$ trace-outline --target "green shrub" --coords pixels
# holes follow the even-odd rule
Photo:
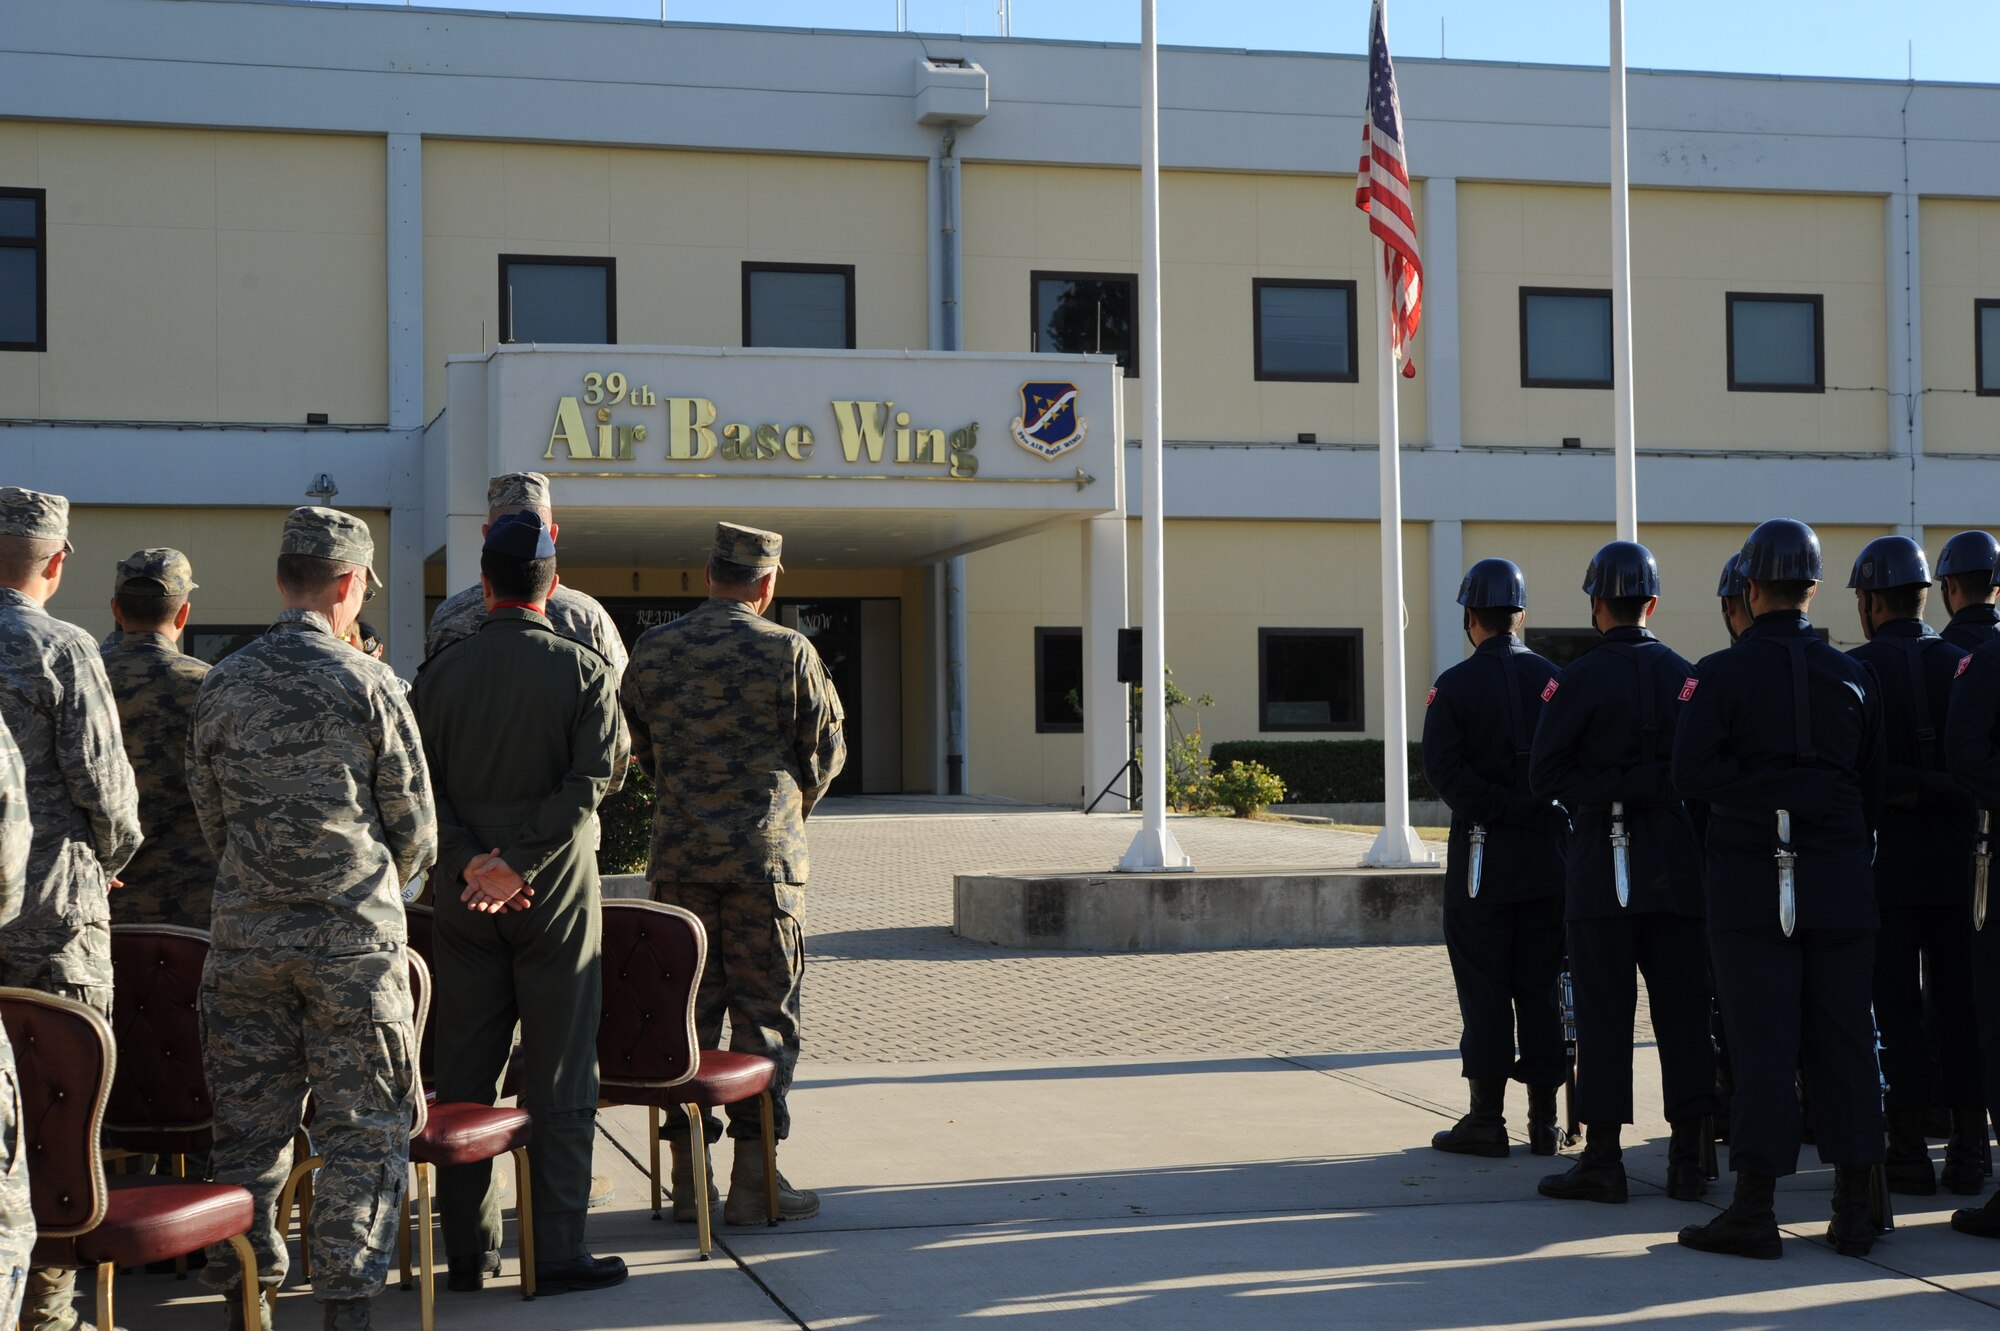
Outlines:
[[[1233,761],[1215,771],[1210,780],[1210,792],[1215,802],[1230,809],[1236,817],[1248,817],[1285,798],[1286,789],[1283,781],[1260,763]]]
[[[642,872],[647,869],[651,840],[651,826],[654,792],[652,784],[635,764],[629,770],[621,789],[606,799],[599,809],[603,836],[597,855],[599,873],[603,875]]]
[[[1218,766],[1237,761],[1260,764],[1282,780],[1287,802],[1303,804],[1342,803],[1373,803],[1385,800],[1383,785],[1384,745],[1380,740],[1222,741],[1213,744],[1210,757]],[[1411,799],[1435,800],[1439,798],[1423,777],[1419,744],[1409,744],[1410,786]]]

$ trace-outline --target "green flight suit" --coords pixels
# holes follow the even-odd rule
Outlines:
[[[536,1120],[530,1155],[537,1261],[563,1261],[582,1253],[598,1088],[596,1041],[602,1003],[599,883],[591,834],[592,816],[610,781],[620,734],[615,669],[596,651],[554,633],[547,617],[526,608],[500,607],[471,636],[432,655],[420,671],[411,695],[438,801],[440,854],[432,885],[435,907],[437,1091],[441,1100],[493,1104],[519,1021],[525,1058],[520,1101]],[[500,1216],[489,1163],[442,1170],[440,1191],[448,1255],[466,1259],[500,1247]],[[495,850],[535,890],[531,908],[494,915],[475,913],[460,902],[464,869],[473,856]]]

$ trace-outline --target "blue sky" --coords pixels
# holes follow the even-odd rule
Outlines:
[[[1902,79],[1914,44],[1914,69],[1919,79],[2000,83],[2000,0],[1627,0],[1627,52],[1631,66]],[[1437,57],[1442,50],[1448,58],[1599,64],[1608,59],[1607,0],[1390,0],[1391,45],[1397,56]],[[1359,51],[1366,24],[1368,0],[1158,0],[1161,41],[1176,44],[1347,52]],[[665,0],[666,17],[673,20],[886,30],[896,26],[897,0]],[[1013,36],[1095,41],[1137,41],[1139,0],[1013,0]],[[927,32],[990,34],[995,31],[995,0],[906,0],[910,28]],[[437,6],[659,18],[661,0],[427,0]]]

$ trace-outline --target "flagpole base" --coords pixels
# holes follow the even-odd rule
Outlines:
[[[1401,868],[1434,867],[1439,863],[1438,858],[1425,846],[1411,826],[1384,826],[1370,849],[1362,858],[1363,867],[1380,868]]]
[[[1193,872],[1191,858],[1182,850],[1172,832],[1163,825],[1157,830],[1142,828],[1114,869],[1117,873]]]

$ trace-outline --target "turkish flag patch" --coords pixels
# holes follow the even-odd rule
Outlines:
[[[1678,695],[1679,702],[1685,703],[1691,700],[1694,695],[1698,685],[1698,679],[1691,677],[1685,680],[1683,688]]]
[[[1954,675],[1955,679],[1964,673],[1971,663],[1972,658],[1969,654],[1962,657],[1955,670]]]
[[[1545,688],[1541,694],[1541,700],[1545,703],[1552,699],[1559,687],[1559,681],[1553,677],[1548,680]]]
[[[1425,704],[1426,708],[1434,702],[1438,691],[1436,686],[1432,686],[1428,692]]]

